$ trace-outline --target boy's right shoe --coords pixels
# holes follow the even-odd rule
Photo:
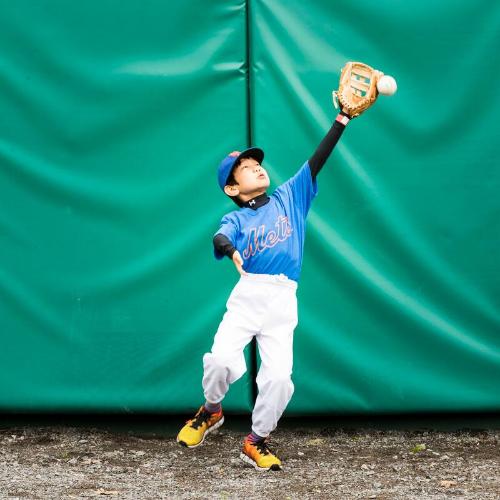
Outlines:
[[[267,444],[268,440],[267,438],[253,443],[247,436],[244,441],[242,450],[240,457],[243,461],[253,466],[257,470],[263,471],[266,470],[282,470],[282,464],[278,457],[277,457],[272,453]]]
[[[222,407],[218,413],[210,413],[202,405],[193,419],[188,420],[177,436],[177,442],[183,446],[190,448],[194,448],[202,444],[206,435],[212,432],[218,428],[223,424],[224,420],[222,409]]]

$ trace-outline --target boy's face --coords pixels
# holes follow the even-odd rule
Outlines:
[[[233,186],[227,185],[225,186],[224,191],[230,196],[238,196],[243,201],[247,201],[265,192],[270,185],[270,181],[266,170],[260,165],[258,161],[252,158],[245,158],[240,161],[238,166],[233,169],[233,176],[237,184]]]

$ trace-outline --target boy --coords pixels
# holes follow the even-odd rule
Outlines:
[[[317,194],[316,177],[333,149],[350,119],[349,115],[342,110],[312,156],[291,179],[281,185],[269,197],[266,192],[270,184],[268,174],[261,164],[265,154],[259,147],[231,153],[220,164],[218,170],[218,185],[240,208],[224,216],[213,240],[215,258],[222,259],[225,255],[232,260],[241,277],[227,300],[227,309],[216,333],[211,351],[203,356],[204,372],[202,383],[206,400],[192,420],[188,420],[177,436],[177,442],[191,449],[199,446],[208,434],[222,425],[224,421],[221,403],[230,385],[241,377],[246,370],[243,348],[256,336],[261,362],[257,377],[258,395],[252,414],[252,431],[244,440],[240,457],[258,470],[281,470],[282,462],[268,447],[269,434],[273,431],[292,396],[294,388],[291,378],[293,359],[293,333],[298,321],[296,293],[302,262],[306,218],[312,200]]]

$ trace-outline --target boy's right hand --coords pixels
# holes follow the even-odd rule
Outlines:
[[[239,252],[236,250],[233,254],[232,259],[235,266],[240,275],[248,275],[248,273],[243,269],[243,265],[244,263],[242,258]]]

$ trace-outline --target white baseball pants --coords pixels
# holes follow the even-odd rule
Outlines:
[[[222,401],[230,385],[241,377],[247,370],[243,351],[245,346],[256,336],[261,362],[257,377],[258,395],[252,415],[252,431],[265,438],[277,427],[277,423],[290,400],[294,390],[294,385],[291,379],[293,360],[293,333],[298,321],[296,292],[297,282],[288,279],[285,275],[250,274],[246,276],[243,275],[233,289],[226,304],[227,309],[215,335],[211,352],[203,355],[204,373],[202,383],[206,400],[211,403],[218,403]]]

